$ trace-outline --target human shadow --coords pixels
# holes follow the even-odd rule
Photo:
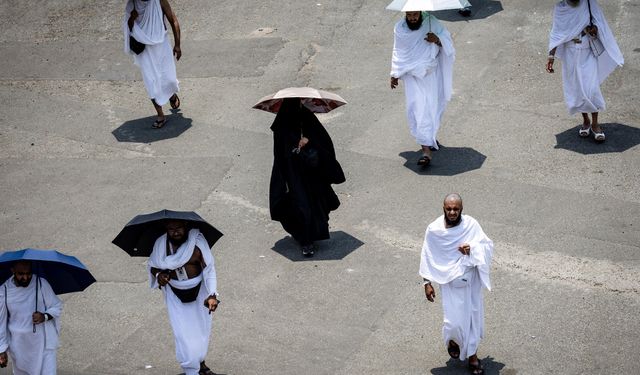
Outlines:
[[[347,233],[340,231],[330,232],[330,239],[314,242],[317,248],[313,257],[304,257],[301,252],[299,244],[289,235],[277,241],[271,249],[294,262],[301,261],[314,261],[337,260],[341,260],[365,243]]]
[[[504,10],[501,1],[489,0],[468,0],[472,4],[471,11],[471,16],[467,17],[464,17],[458,13],[458,10],[447,10],[431,12],[437,19],[451,22],[460,21],[467,21],[487,18],[499,12]]]
[[[405,159],[404,166],[418,174],[422,175],[451,176],[481,168],[487,157],[472,148],[466,147],[445,147],[440,145],[439,151],[432,151],[432,160],[428,166],[424,167],[417,165],[417,161],[422,155],[422,151],[405,151],[398,154]]]
[[[154,142],[178,137],[192,126],[192,119],[186,118],[177,110],[171,110],[172,114],[167,116],[167,121],[163,127],[158,129],[151,127],[156,116],[141,118],[124,122],[121,126],[112,131],[112,133],[118,142],[150,143]]]
[[[450,375],[469,374],[468,364],[468,360],[462,361],[449,359],[445,367],[434,368],[430,370],[433,375]],[[505,367],[505,364],[500,362],[495,361],[493,357],[484,357],[486,358],[481,358],[482,366],[484,370],[484,375],[499,374],[501,370]]]
[[[606,135],[606,140],[601,143],[597,143],[592,134],[587,138],[582,138],[578,136],[578,125],[556,135],[556,142],[555,149],[563,149],[587,155],[593,154],[616,153],[620,153],[625,151],[640,144],[640,129],[635,127],[617,123],[600,124]]]

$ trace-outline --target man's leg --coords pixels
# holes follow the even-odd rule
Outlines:
[[[157,113],[157,117],[153,125],[151,125],[155,128],[161,128],[165,125],[166,121],[166,118],[163,112],[162,106],[158,105],[155,100],[156,99],[151,99],[153,105]]]
[[[430,147],[425,145],[421,145],[422,149],[423,156],[425,156],[430,160],[432,157],[432,153]]]
[[[601,128],[600,127],[598,121],[598,112],[594,112],[593,114],[592,112],[592,119],[591,130],[593,131],[596,142],[601,142],[605,141],[605,134]]]
[[[484,374],[484,370],[481,364],[481,362],[477,356],[477,353],[470,356],[468,361],[469,365],[469,368],[472,374]]]
[[[602,132],[602,130],[599,125],[598,120],[598,112],[594,112],[593,114],[592,112],[592,118],[591,127],[593,131],[597,133]]]
[[[590,128],[591,127],[591,123],[589,118],[588,113],[582,113],[583,121],[582,129],[585,130]],[[597,119],[597,115],[596,113],[596,117]]]
[[[56,370],[57,366],[56,361],[56,350],[44,350],[43,355],[42,371],[41,374],[44,375],[56,375]]]

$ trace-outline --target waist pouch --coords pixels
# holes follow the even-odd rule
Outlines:
[[[182,303],[187,303],[194,302],[197,298],[202,282],[199,282],[195,287],[187,289],[180,289],[173,287],[170,283],[169,285],[174,294],[179,298]]]

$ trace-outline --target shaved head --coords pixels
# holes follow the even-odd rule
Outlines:
[[[454,202],[459,202],[461,206],[462,204],[462,200],[461,196],[457,193],[451,193],[447,195],[444,200],[444,204],[446,204],[448,201],[453,203]]]
[[[462,199],[460,195],[456,193],[449,193],[445,198],[443,204],[443,208],[445,223],[447,228],[453,227],[458,225],[461,221],[462,217],[461,213],[463,208]]]

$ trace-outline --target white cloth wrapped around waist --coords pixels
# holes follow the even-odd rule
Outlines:
[[[197,285],[203,281],[203,277],[202,273],[197,276],[193,278],[185,280],[178,280],[170,279],[169,284],[173,287],[177,289],[186,290],[196,287]]]
[[[477,274],[477,269],[474,267],[468,267],[464,273],[450,282],[450,285],[455,288],[463,288],[467,287],[474,282]]]

